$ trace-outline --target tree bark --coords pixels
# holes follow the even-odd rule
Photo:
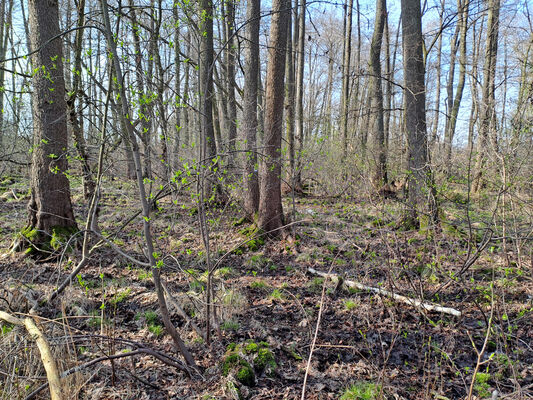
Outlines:
[[[227,39],[226,48],[226,83],[227,97],[228,119],[228,167],[232,173],[235,165],[235,155],[237,136],[237,105],[235,95],[235,68],[236,58],[235,53],[236,49],[235,30],[235,0],[226,0],[226,11],[225,26]]]
[[[344,43],[343,52],[342,79],[341,110],[341,128],[340,126],[342,145],[342,162],[344,163],[347,157],[348,145],[348,111],[350,102],[349,99],[350,77],[351,44],[352,17],[353,5],[353,0],[346,0],[344,7],[345,21]]]
[[[445,133],[445,163],[446,173],[450,175],[453,139],[455,135],[456,124],[465,84],[466,72],[467,52],[466,44],[468,25],[469,0],[462,1],[458,0],[459,23],[460,38],[459,49],[460,53],[459,62],[459,77],[454,100],[450,101],[453,95],[453,86],[449,86],[448,89],[449,102],[448,115]],[[453,85],[453,77],[450,76],[451,84]]]
[[[281,195],[281,147],[283,116],[286,40],[290,3],[286,0],[273,0],[272,9],[273,13],[270,30],[266,84],[266,96],[264,128],[264,139],[263,144],[265,156],[261,163],[259,215],[258,226],[264,231],[276,235],[280,231],[274,231],[282,226],[283,222]]]
[[[143,178],[152,178],[151,151],[151,139],[152,123],[146,97],[144,82],[144,72],[142,62],[143,58],[140,44],[141,40],[140,31],[140,27],[137,21],[135,6],[133,0],[129,0],[129,4],[132,10],[132,26],[135,55],[135,75],[138,94],[138,101],[139,105],[138,116],[141,121],[141,128],[140,136],[144,149],[144,159]],[[150,77],[151,73],[147,73]]]
[[[305,45],[305,33],[306,27],[305,23],[306,11],[306,0],[300,0],[298,19],[298,33],[296,83],[296,95],[295,100],[296,104],[295,123],[295,139],[297,143],[296,153],[295,162],[296,160],[295,169],[293,173],[293,181],[291,184],[293,190],[301,190],[302,188],[301,174],[302,166],[302,155],[304,136],[304,115],[303,98],[304,86],[303,81],[305,61],[304,55]]]
[[[478,137],[477,157],[472,187],[473,193],[477,193],[486,185],[482,178],[486,162],[487,147],[490,139],[494,151],[498,152],[497,136],[496,132],[490,132],[494,129],[495,111],[495,82],[498,42],[500,0],[490,0],[488,11],[487,36],[485,50],[485,59],[483,69],[483,81],[481,107],[481,118]]]
[[[374,166],[373,183],[375,188],[379,190],[383,185],[387,183],[387,158],[385,144],[385,132],[384,121],[383,98],[381,71],[381,60],[380,58],[383,35],[387,12],[386,0],[376,0],[376,12],[374,30],[370,51],[371,95],[372,100],[371,105],[371,111],[373,115],[373,131],[374,153]]]
[[[422,227],[422,220],[428,224],[430,220],[437,221],[437,211],[428,156],[426,122],[425,97],[425,78],[420,0],[401,0],[404,70],[405,128],[407,132],[408,152],[408,201],[409,205],[405,219],[408,226],[417,227]]]
[[[248,0],[246,14],[247,21],[246,34],[245,57],[245,74],[243,108],[243,128],[245,140],[246,152],[244,181],[246,190],[245,195],[245,209],[249,216],[253,216],[257,213],[259,206],[259,188],[257,160],[257,129],[258,125],[257,114],[258,88],[259,79],[258,78],[260,68],[259,61],[259,40],[260,18],[260,0]]]
[[[31,196],[28,208],[28,226],[25,233],[35,232],[31,240],[35,244],[49,243],[53,234],[64,235],[77,229],[71,202],[67,159],[68,139],[66,113],[67,109],[65,98],[65,85],[62,60],[62,45],[59,37],[59,17],[57,0],[42,1],[38,0],[28,0],[31,49],[38,49],[31,57],[35,72],[33,76],[33,122],[34,142],[30,183],[31,187]]]
[[[81,76],[82,62],[83,36],[85,21],[85,0],[80,0],[78,4],[78,21],[75,39],[75,51],[74,70],[72,76],[72,93],[67,100],[70,121],[72,129],[72,134],[75,148],[82,167],[82,180],[84,197],[87,201],[92,198],[95,188],[95,183],[89,161],[89,156],[83,130],[81,110],[83,101],[81,95]],[[78,101],[80,109],[75,108]]]

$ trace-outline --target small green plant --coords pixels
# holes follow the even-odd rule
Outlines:
[[[479,372],[476,374],[474,388],[476,391],[479,398],[485,398],[490,397],[491,393],[490,392],[490,387],[488,383],[491,374]]]
[[[262,280],[256,280],[250,283],[250,288],[255,289],[265,289],[269,286]]]
[[[270,299],[281,300],[283,299],[283,296],[279,289],[274,289],[270,296],[272,298]]]
[[[225,331],[236,331],[240,328],[240,324],[238,322],[230,320],[226,321],[224,321],[220,326],[221,329]]]
[[[380,390],[380,386],[375,384],[371,382],[357,382],[345,390],[343,394],[341,395],[340,400],[371,400],[376,399],[379,394]]]
[[[261,269],[267,266],[271,261],[269,258],[264,256],[260,254],[257,254],[253,255],[249,258],[248,263],[249,267],[253,269]]]
[[[308,285],[311,291],[316,292],[322,290],[322,286],[324,282],[324,278],[316,277],[311,281],[310,281]]]
[[[162,336],[164,332],[164,328],[160,325],[149,325],[147,329],[157,337]]]
[[[159,322],[159,318],[156,312],[149,310],[144,313],[144,316],[146,320],[147,325],[151,325],[158,324]]]
[[[356,307],[357,303],[351,300],[346,300],[344,303],[345,308],[349,311],[353,310]]]
[[[2,323],[0,327],[1,328],[0,335],[0,336],[5,335],[12,331],[14,327],[14,325],[7,323]]]
[[[218,268],[215,272],[215,276],[220,277],[227,277],[231,276],[233,272],[232,268],[228,267],[220,267],[222,268]]]
[[[111,304],[116,306],[117,305],[120,303],[124,302],[129,296],[131,294],[131,290],[130,288],[126,288],[128,289],[119,292],[114,295],[110,301]]]
[[[137,275],[138,279],[141,281],[148,280],[152,278],[152,271],[148,271],[140,270]]]

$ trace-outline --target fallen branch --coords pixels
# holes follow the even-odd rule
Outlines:
[[[52,400],[62,400],[60,379],[56,363],[49,346],[48,342],[31,317],[27,317],[23,319],[18,318],[2,311],[0,311],[0,319],[4,320],[9,323],[15,325],[24,326],[33,340],[36,342],[41,356],[42,363],[46,373],[50,390],[50,396]]]
[[[384,289],[369,286],[350,280],[344,280],[344,284],[349,287],[361,290],[368,291],[392,298],[398,301],[426,311],[435,311],[456,316],[462,316],[461,312],[455,309],[421,301],[421,300],[411,298],[388,291]],[[335,274],[330,274],[318,271],[308,266],[308,271],[310,274],[319,276],[330,279],[336,284],[341,278]]]
[[[200,329],[182,308],[176,299],[171,294],[166,284],[162,279],[161,283],[168,300],[169,304],[173,306],[180,316],[186,320],[201,338],[205,340],[204,334]]]
[[[99,357],[82,364],[69,369],[61,373],[61,377],[64,378],[74,373],[76,373],[88,368],[98,363],[105,361],[114,360],[127,357],[131,357],[140,354],[145,354],[150,355],[164,363],[185,372],[189,373],[190,377],[190,370],[180,362],[176,362],[152,349],[146,348],[139,348],[125,353],[121,353]],[[24,398],[24,400],[32,400],[43,390],[48,386],[48,382],[46,382],[34,390],[34,391]]]

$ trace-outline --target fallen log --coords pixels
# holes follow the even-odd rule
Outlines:
[[[63,399],[59,375],[57,365],[55,359],[54,359],[48,342],[31,317],[27,317],[23,319],[15,317],[5,312],[0,311],[0,319],[14,325],[25,326],[26,329],[31,338],[36,342],[47,377],[50,390],[50,398],[53,400],[61,400]]]
[[[388,297],[392,298],[397,301],[404,303],[425,311],[435,311],[459,317],[463,314],[454,308],[446,307],[431,303],[425,302],[394,293],[384,289],[368,286],[355,281],[347,280],[343,280],[342,283],[349,287],[361,290],[368,291]],[[310,274],[330,279],[335,283],[338,283],[342,278],[335,274],[320,272],[308,266],[307,270]]]

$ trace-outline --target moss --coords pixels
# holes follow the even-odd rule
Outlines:
[[[222,374],[226,377],[236,364],[237,365],[240,359],[239,355],[235,353],[230,353],[232,354],[227,355],[224,360],[222,366]]]
[[[227,349],[228,352],[234,351],[235,350],[237,346],[236,343],[232,342],[233,343],[228,344]]]
[[[247,344],[244,349],[246,353],[253,353],[257,352],[259,347],[258,346],[256,343],[252,342],[251,342]]]
[[[66,227],[56,226],[52,228],[52,235],[50,241],[50,247],[54,250],[58,250],[62,247],[67,244],[72,235],[73,235],[79,231],[76,227]]]
[[[235,375],[238,381],[247,386],[253,386],[255,383],[255,375],[253,370],[249,363],[238,354],[234,352],[230,352],[224,359],[222,366],[222,375],[227,376],[230,372],[235,371]]]
[[[238,371],[236,376],[238,381],[247,386],[254,386],[255,384],[255,375],[253,370],[249,365],[243,365]]]
[[[259,371],[269,370],[270,373],[275,370],[277,366],[276,362],[275,362],[273,353],[267,348],[263,347],[258,350],[257,355],[253,361],[255,369]]]
[[[31,241],[34,241],[38,239],[39,233],[37,229],[33,228],[28,226],[28,227],[22,229],[20,233],[23,237]]]

